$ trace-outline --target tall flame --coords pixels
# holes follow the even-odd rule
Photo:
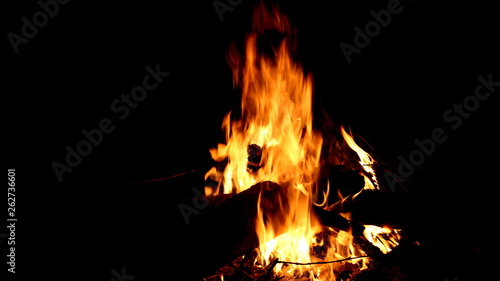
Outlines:
[[[319,166],[323,139],[322,135],[313,128],[312,97],[312,76],[304,73],[300,65],[293,61],[290,54],[293,47],[291,37],[293,33],[287,18],[275,9],[270,12],[262,6],[254,15],[253,30],[246,39],[245,56],[243,62],[236,51],[230,54],[229,58],[232,63],[235,85],[241,87],[241,110],[239,118],[234,118],[230,112],[224,117],[223,128],[226,133],[226,143],[210,150],[213,159],[219,162],[226,161],[223,172],[213,167],[205,176],[219,181],[222,189],[210,194],[223,193],[238,193],[260,182],[271,181],[279,184],[282,190],[272,203],[268,198],[259,197],[255,228],[260,244],[258,262],[262,265],[269,265],[274,258],[302,263],[310,263],[314,258],[311,254],[312,247],[327,244],[329,249],[323,258],[330,259],[337,259],[364,254],[361,250],[353,247],[352,236],[346,232],[323,228],[313,210],[313,195],[314,171]],[[273,269],[283,275],[298,276],[307,273],[312,280],[335,280],[332,271],[333,265],[309,266],[301,266],[279,264]],[[274,48],[271,56],[264,56],[257,47],[258,36],[271,29],[285,35],[278,47]],[[361,149],[355,149],[356,145],[350,135],[343,131],[344,138],[366,164],[371,164],[371,157]],[[249,155],[257,151],[259,156],[253,163],[254,169],[249,168]],[[329,238],[322,239],[318,234],[325,231],[330,232]]]
[[[289,20],[279,14],[275,17],[268,14],[263,10],[263,14],[256,14],[254,21],[255,31],[247,37],[245,62],[242,69],[237,68],[233,69],[234,73],[241,73],[242,79],[235,77],[235,82],[241,84],[241,120],[231,120],[231,113],[227,114],[223,123],[223,128],[226,132],[227,145],[221,145],[216,149],[210,149],[213,159],[220,161],[227,157],[229,161],[224,171],[223,180],[224,193],[241,192],[256,183],[267,180],[282,184],[287,183],[305,193],[309,192],[302,182],[311,183],[311,172],[318,164],[321,150],[322,138],[318,132],[313,131],[312,124],[312,83],[310,75],[305,76],[301,68],[291,60],[287,44],[282,43],[275,53],[274,58],[260,57],[256,46],[258,31],[264,28],[263,24],[271,24],[274,28],[284,32]],[[256,173],[249,173],[247,167],[248,157],[247,148],[254,143],[263,149],[259,169]],[[238,54],[231,54],[233,60],[238,60]],[[210,175],[215,175],[216,171],[212,170]]]

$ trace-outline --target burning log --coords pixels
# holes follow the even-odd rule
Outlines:
[[[250,144],[247,150],[248,154],[248,162],[247,166],[250,170],[255,171],[257,171],[260,167],[261,158],[262,154],[262,148],[256,144],[252,144],[251,146]]]
[[[315,206],[314,209],[316,214],[320,220],[323,225],[326,226],[336,228],[345,231],[352,231],[352,235],[358,237],[363,236],[364,226],[355,222],[348,220],[337,213],[325,210],[319,207]]]
[[[278,184],[270,182],[261,182],[244,191],[227,198],[223,201],[208,207],[206,211],[198,216],[188,227],[183,237],[188,248],[186,252],[189,256],[195,253],[202,262],[195,272],[191,272],[193,279],[199,279],[212,273],[234,259],[242,255],[251,253],[254,249],[258,247],[258,240],[255,231],[255,219],[257,215],[257,204],[259,195],[270,200],[279,196],[281,188]]]
[[[319,167],[315,171],[317,178],[315,185],[316,194],[328,194],[327,201],[331,204],[341,200],[349,195],[353,195],[362,190],[365,184],[364,178],[360,173],[360,171],[347,169],[341,165],[324,164]]]
[[[413,211],[418,205],[411,197],[405,194],[373,189],[371,190],[363,190],[365,183],[364,178],[361,172],[356,170],[347,170],[344,166],[325,164],[317,168],[317,180],[314,188],[316,195],[318,202],[324,200],[328,202],[328,211],[322,210],[318,210],[317,212],[324,225],[329,226],[329,221],[335,221],[338,213],[350,213],[351,224],[358,225],[362,224],[366,225],[389,226],[395,228],[405,228],[406,224],[412,221]],[[340,221],[338,225],[334,227],[344,230]],[[363,228],[357,228],[362,232]]]
[[[364,190],[356,196],[350,195],[335,204],[331,205],[329,209],[334,213],[347,212],[351,214],[351,219],[358,223],[366,225],[389,226],[393,228],[404,228],[415,219],[413,210],[418,207],[418,202],[411,200],[409,196],[376,190]]]

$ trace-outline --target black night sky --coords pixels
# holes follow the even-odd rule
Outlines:
[[[108,3],[82,1],[54,2],[59,6],[36,31],[24,26],[23,17],[32,22],[34,14],[44,9],[35,0],[4,9],[5,82],[4,101],[7,119],[4,129],[7,168],[16,168],[16,207],[18,220],[16,230],[16,274],[7,273],[12,280],[26,280],[26,275],[53,279],[112,280],[123,268],[137,280],[181,280],[179,271],[195,272],[197,260],[175,259],[187,248],[180,244],[178,234],[185,224],[178,207],[179,203],[193,197],[193,187],[202,190],[204,173],[214,165],[207,150],[224,141],[221,129],[222,118],[230,109],[238,107],[238,89],[234,89],[226,55],[231,41],[241,47],[250,28],[253,9],[260,1],[140,1]],[[495,236],[498,176],[497,108],[500,78],[498,54],[498,16],[492,4],[459,2],[440,4],[430,1],[371,1],[273,1],[297,29],[297,51],[294,57],[313,78],[315,117],[322,118],[322,109],[338,125],[348,126],[372,146],[374,157],[396,169],[401,157],[407,158],[417,147],[415,141],[431,138],[435,129],[440,128],[446,137],[408,179],[422,188],[423,204],[412,213],[429,243],[428,264],[414,280],[483,280],[496,274],[489,257],[499,241]],[[343,43],[356,47],[355,26],[362,30],[375,18],[371,12],[389,8],[398,11],[365,45],[349,55],[350,64],[339,46]],[[75,149],[85,137],[82,130],[89,132],[102,126],[108,130],[87,155],[73,161],[73,169],[67,165],[67,148]],[[127,104],[122,95],[129,95],[151,71],[162,74],[145,82],[152,88],[139,102]],[[68,167],[59,180],[53,167],[55,161]],[[185,172],[190,173],[168,180],[143,183]],[[1,249],[3,259],[8,254],[7,241],[2,238]],[[231,7],[219,15],[213,4]],[[475,96],[479,84],[481,99]],[[436,237],[427,236],[433,228]]]

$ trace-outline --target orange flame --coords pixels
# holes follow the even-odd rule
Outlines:
[[[293,33],[287,18],[275,9],[270,12],[262,6],[254,15],[253,23],[254,29],[248,36],[246,42],[246,55],[242,63],[237,53],[231,53],[229,58],[232,63],[234,83],[241,87],[241,118],[233,118],[230,111],[224,118],[223,127],[226,133],[226,143],[210,150],[212,158],[217,162],[228,161],[223,171],[213,168],[205,175],[220,182],[222,190],[207,190],[208,194],[227,193],[238,193],[259,182],[270,181],[277,183],[282,187],[279,197],[270,202],[268,198],[259,197],[255,229],[260,243],[258,261],[263,266],[270,264],[274,258],[301,263],[309,263],[319,259],[311,254],[311,249],[315,246],[328,244],[328,249],[322,258],[332,260],[364,255],[361,249],[355,247],[350,233],[323,227],[313,211],[313,192],[312,187],[315,180],[315,169],[319,166],[323,139],[322,135],[313,128],[312,97],[312,82],[311,75],[305,74],[300,66],[292,60],[290,54],[293,47],[291,37]],[[304,266],[277,264],[273,270],[285,276],[301,276],[306,273],[311,280],[335,280],[333,273],[334,265],[330,264]],[[271,29],[285,35],[279,47],[273,48],[272,57],[262,55],[257,47],[258,36]],[[357,146],[352,137],[342,129],[342,134],[349,145],[358,155],[363,164],[371,165],[373,161],[370,155]],[[261,148],[259,161],[255,162],[256,169],[249,169],[248,148],[254,144]],[[373,188],[377,186],[374,173],[368,166],[364,166],[367,172],[374,176],[365,183]],[[362,269],[366,267],[366,260],[351,261]],[[326,231],[329,235],[324,238],[318,238],[318,234]]]
[[[378,189],[378,183],[374,169],[372,167],[374,161],[370,154],[365,151],[360,147],[357,144],[354,140],[352,133],[347,133],[343,127],[341,127],[341,133],[344,139],[352,150],[357,154],[359,158],[359,162],[366,173],[364,174],[365,182],[364,189]],[[371,176],[369,178],[367,174]]]

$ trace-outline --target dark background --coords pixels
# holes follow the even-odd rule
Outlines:
[[[7,118],[4,131],[7,168],[16,168],[17,180],[16,203],[18,220],[16,234],[17,281],[30,274],[54,280],[73,279],[111,280],[112,268],[137,277],[133,280],[173,279],[184,270],[193,271],[199,261],[175,260],[183,246],[176,241],[178,230],[185,225],[177,204],[193,196],[193,188],[203,188],[203,174],[213,165],[207,150],[222,141],[221,120],[230,109],[238,106],[238,91],[232,89],[232,78],[225,56],[231,41],[241,45],[245,34],[250,29],[252,10],[259,1],[245,0],[220,20],[211,1],[140,1],[109,3],[73,1],[61,6],[58,14],[15,54],[6,36],[10,31],[21,35],[22,17],[31,18],[40,8],[35,1],[23,1],[4,10],[5,81],[4,102]],[[346,124],[371,145],[378,160],[397,166],[399,155],[407,156],[415,147],[414,140],[428,138],[434,128],[443,127],[448,137],[409,180],[423,182],[425,202],[433,202],[414,210],[414,217],[419,217],[423,235],[428,241],[428,265],[420,269],[427,280],[445,280],[458,276],[458,280],[477,280],[488,277],[495,271],[487,257],[497,243],[494,237],[498,157],[496,109],[498,89],[454,132],[441,116],[446,110],[473,93],[480,75],[500,81],[498,53],[498,24],[493,5],[479,2],[438,4],[430,1],[400,1],[403,8],[369,45],[347,63],[339,47],[340,42],[353,43],[355,25],[361,28],[371,19],[370,10],[386,9],[388,1],[339,1],[327,4],[320,1],[276,1],[298,31],[298,49],[296,57],[313,76],[316,114],[322,107],[336,124]],[[51,167],[53,161],[64,163],[66,144],[73,147],[84,138],[80,131],[97,128],[102,118],[111,118],[116,128],[60,183]],[[146,65],[157,66],[171,74],[122,122],[110,109],[111,102],[142,82]],[[195,171],[174,179],[150,183],[130,184],[179,174],[187,171]],[[6,240],[2,240],[2,257],[6,252]]]

